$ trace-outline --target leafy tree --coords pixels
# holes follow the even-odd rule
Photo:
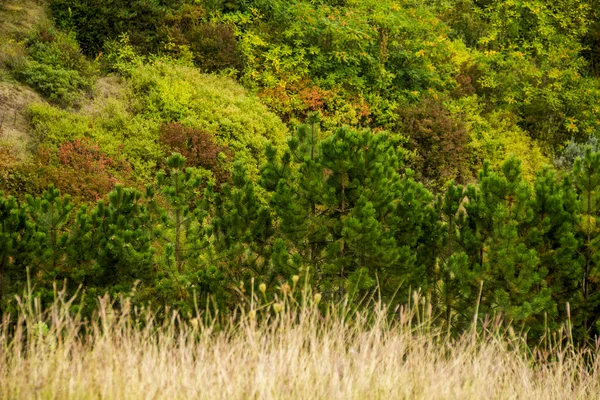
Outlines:
[[[243,63],[238,44],[235,25],[228,23],[217,23],[209,20],[207,11],[204,7],[196,5],[185,5],[181,10],[166,18],[166,31],[170,40],[169,47],[173,47],[173,52],[176,54],[189,49],[193,55],[194,64],[198,66],[202,71],[211,73],[226,70],[232,70],[241,73],[243,69]]]
[[[95,57],[102,51],[104,43],[108,40],[117,38],[121,33],[128,33],[135,45],[147,51],[151,50],[156,51],[164,38],[160,29],[170,9],[175,9],[181,4],[181,0],[165,0],[153,1],[137,0],[133,1],[115,0],[108,2],[101,0],[82,1],[78,0],[51,0],[50,5],[50,10],[61,28],[74,30],[83,49],[86,54]]]

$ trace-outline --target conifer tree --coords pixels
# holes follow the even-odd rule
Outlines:
[[[358,132],[342,127],[323,140],[318,140],[317,118],[313,117],[308,124],[299,127],[294,138],[289,141],[289,150],[278,160],[273,152],[267,155],[269,162],[263,170],[262,183],[266,189],[272,191],[271,204],[278,219],[278,232],[288,247],[293,248],[295,257],[288,252],[286,258],[291,264],[307,266],[314,274],[315,280],[320,289],[330,296],[356,293],[374,286],[378,277],[382,286],[398,284],[398,277],[407,278],[416,258],[410,251],[411,242],[407,247],[399,248],[395,236],[397,223],[405,216],[402,210],[396,215],[396,205],[402,183],[399,171],[400,164],[396,139],[386,133],[375,134],[369,131]],[[406,206],[411,207],[410,196],[420,197],[423,193],[407,184]]]
[[[199,189],[201,182],[200,171],[185,167],[186,159],[177,152],[166,159],[166,171],[160,171],[157,175],[155,187],[148,186],[146,195],[149,201],[149,209],[157,219],[152,221],[154,236],[164,250],[154,285],[163,304],[177,307],[183,311],[191,311],[191,299],[195,292],[203,298],[207,292],[214,293],[211,282],[217,275],[214,270],[203,265],[203,253],[208,244],[203,224],[206,216],[205,209],[199,206],[198,201],[200,197]]]
[[[165,254],[166,264],[175,266],[174,270],[180,274],[184,273],[187,264],[197,262],[199,250],[207,246],[201,224],[204,215],[197,215],[200,210],[195,204],[199,196],[198,190],[201,180],[192,168],[185,168],[185,158],[177,153],[175,153],[166,160],[167,172],[162,171],[157,174],[157,190],[166,203],[165,208],[160,207],[154,196],[153,188],[148,188],[148,196],[154,199],[151,203],[155,212],[160,215],[160,222],[164,225],[164,229],[159,229],[160,239],[167,243]]]
[[[483,227],[487,230],[486,234],[489,238],[487,244],[480,244],[483,254],[481,278],[483,282],[482,310],[487,314],[500,313],[510,320],[532,329],[534,334],[540,333],[545,313],[551,313],[555,307],[545,280],[547,270],[541,267],[535,250],[527,247],[525,237],[521,234],[523,227],[530,223],[533,217],[531,206],[531,190],[522,177],[519,159],[509,158],[502,166],[500,173],[492,172],[489,168],[485,168],[480,175],[480,182],[477,189],[478,193],[473,199],[480,202],[466,211],[477,221],[484,221]]]
[[[150,224],[150,214],[144,202],[144,197],[140,191],[123,187],[119,184],[108,196],[108,201],[99,200],[96,206],[90,213],[88,222],[79,225],[80,229],[85,227],[86,231],[77,234],[85,237],[89,251],[88,255],[95,264],[96,275],[93,280],[94,286],[114,292],[129,292],[137,281],[144,283],[149,281],[152,275],[154,250],[151,246],[152,237]]]
[[[400,255],[398,260],[404,265],[394,274],[387,277],[389,284],[400,291],[396,301],[403,301],[410,295],[409,291],[419,288],[424,290],[429,301],[434,305],[437,301],[437,293],[439,277],[438,260],[443,245],[442,241],[444,229],[435,206],[433,195],[422,184],[415,181],[413,170],[407,169],[399,180],[398,194],[393,213],[387,217],[386,225],[392,228]]]
[[[567,302],[571,310],[576,312],[579,302],[579,296],[580,278],[583,273],[582,259],[577,252],[581,241],[575,236],[575,228],[577,224],[578,209],[577,196],[572,180],[567,175],[561,182],[557,177],[555,172],[548,167],[544,167],[538,172],[534,185],[534,195],[531,202],[533,218],[525,227],[527,231],[522,234],[526,235],[527,247],[535,250],[539,259],[540,267],[546,274],[546,283],[551,291],[555,309],[548,309],[547,324],[546,329],[553,330],[560,326],[560,322],[566,320]],[[557,319],[560,314],[563,318]]]
[[[397,263],[399,255],[392,229],[386,229],[385,217],[393,212],[398,193],[400,177],[397,171],[399,164],[394,138],[384,133],[374,134],[370,131],[357,132],[341,127],[331,136],[322,142],[320,162],[324,170],[325,179],[324,186],[325,200],[331,222],[331,241],[328,245],[327,252],[326,267],[331,276],[339,278],[338,288],[342,294],[345,286],[364,289],[374,286],[376,275],[388,276],[402,271],[402,265]],[[343,281],[349,279],[348,285]]]
[[[261,173],[261,186],[271,193],[270,204],[278,220],[277,230],[281,239],[276,247],[273,262],[279,273],[286,274],[290,266],[296,270],[306,266],[317,284],[322,272],[323,254],[328,242],[328,228],[321,213],[325,211],[323,207],[325,194],[323,169],[319,162],[321,152],[320,143],[319,115],[315,113],[309,116],[306,124],[298,126],[295,133],[288,141],[288,148],[280,158],[273,147],[269,145],[266,150],[267,162]],[[290,248],[294,249],[295,257],[290,254]]]
[[[88,206],[82,205],[78,210],[70,228],[68,243],[66,248],[67,264],[71,267],[67,283],[75,287],[82,285],[86,288],[94,287],[97,283],[97,277],[102,275],[101,266],[95,260],[98,244],[95,240],[96,230],[93,225],[93,220],[89,212]]]
[[[19,204],[15,197],[11,196],[6,197],[0,191],[0,312],[7,309],[5,305],[8,293],[20,292],[25,287],[27,276],[27,268],[32,255],[36,252],[39,242],[39,237],[35,232],[35,228],[27,217],[26,209]]]
[[[459,227],[464,213],[461,209],[465,194],[464,188],[450,181],[443,196],[439,201],[440,219],[443,224],[441,238],[440,261],[440,292],[443,304],[440,309],[444,311],[446,327],[452,327],[455,314],[463,314],[470,300],[472,277],[469,270],[468,258],[460,247]]]
[[[274,278],[270,262],[272,248],[273,224],[269,209],[261,203],[256,193],[254,184],[248,177],[243,166],[240,162],[236,162],[233,170],[231,183],[222,184],[221,192],[216,191],[210,185],[207,189],[205,196],[207,200],[204,207],[208,207],[209,221],[207,232],[211,239],[212,251],[208,255],[210,264],[218,269],[225,271],[225,275],[231,279],[248,281],[252,277],[270,280]]]
[[[462,248],[469,257],[471,265],[477,264],[479,269],[483,269],[483,265],[486,259],[486,253],[489,242],[493,236],[494,226],[493,213],[502,200],[502,197],[496,196],[491,190],[480,190],[481,182],[485,179],[489,180],[489,177],[493,174],[490,163],[485,161],[482,169],[479,173],[479,185],[468,185],[466,189],[466,199],[464,206],[466,212],[466,216],[461,224],[461,233],[460,235]]]
[[[583,258],[583,272],[580,278],[581,282],[581,308],[577,316],[576,324],[581,325],[583,330],[583,335],[587,337],[598,320],[597,314],[600,304],[600,288],[597,282],[600,277],[599,260],[600,237],[598,227],[598,215],[600,211],[600,153],[594,153],[588,148],[583,159],[576,159],[573,170],[573,179],[578,195],[580,216],[578,226],[578,230],[581,237],[581,246],[579,251]]]
[[[46,276],[51,279],[60,277],[59,273],[65,266],[67,249],[70,245],[69,240],[69,234],[67,231],[70,215],[74,207],[71,203],[69,195],[61,196],[60,191],[52,185],[44,192],[40,198],[35,198],[30,195],[26,197],[28,205],[28,216],[40,234],[41,241],[39,250],[33,266],[35,267],[34,274],[39,269],[50,276]]]

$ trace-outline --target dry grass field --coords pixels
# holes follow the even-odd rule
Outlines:
[[[386,308],[374,302],[370,313],[352,312],[342,304],[323,313],[305,296],[304,305],[289,301],[259,306],[254,302],[236,316],[226,320],[221,318],[182,320],[175,315],[167,322],[157,323],[149,313],[133,310],[126,302],[117,310],[107,299],[99,300],[98,315],[89,322],[69,313],[70,302],[61,300],[43,313],[34,301],[24,303],[16,325],[5,320],[0,329],[0,399],[372,399],[597,399],[600,393],[600,369],[592,350],[575,351],[568,344],[548,346],[534,351],[526,350],[522,340],[508,330],[480,326],[479,333],[466,333],[461,339],[449,339],[443,332],[433,327],[426,308],[398,309],[392,319]]]

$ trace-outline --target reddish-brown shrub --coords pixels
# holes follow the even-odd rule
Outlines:
[[[430,99],[424,101],[417,105],[406,108],[402,108],[397,111],[401,122],[401,130],[409,139],[408,147],[416,152],[416,156],[412,163],[412,167],[419,173],[421,179],[433,187],[438,186],[453,178],[459,182],[463,182],[469,177],[469,152],[467,148],[468,140],[468,133],[464,123],[448,112],[439,100]]]
[[[469,65],[465,63],[460,66],[460,71],[455,77],[456,82],[456,86],[451,93],[453,97],[458,98],[471,95],[477,92],[477,91],[482,92],[483,88],[479,86],[477,82],[482,74],[477,65]]]
[[[48,184],[52,183],[64,193],[68,193],[74,197],[86,201],[94,201],[104,196],[113,189],[116,184],[130,175],[131,171],[129,164],[121,160],[115,160],[102,152],[96,144],[84,139],[76,139],[76,140],[62,144],[57,150],[41,146],[36,153],[36,160],[40,167],[41,178]]]
[[[170,152],[177,152],[183,155],[186,159],[186,165],[193,167],[200,167],[211,171],[217,183],[223,183],[229,178],[229,174],[219,157],[220,153],[224,155],[226,160],[230,160],[232,154],[229,148],[225,146],[217,144],[210,133],[197,129],[186,127],[178,123],[170,123],[162,126],[160,138],[160,143],[166,147]]]
[[[272,110],[285,122],[295,119],[302,121],[315,111],[319,111],[325,120],[330,117],[338,118],[340,104],[346,104],[355,111],[347,114],[352,115],[358,120],[346,120],[342,123],[363,125],[371,122],[371,110],[365,99],[358,96],[349,96],[336,89],[325,89],[321,88],[309,79],[301,79],[294,82],[288,82],[284,85],[262,88],[258,94],[264,104]]]

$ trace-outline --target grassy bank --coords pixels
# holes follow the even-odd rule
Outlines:
[[[319,312],[311,300],[294,304],[289,298],[280,303],[258,305],[258,300],[230,320],[199,318],[184,322],[176,315],[164,323],[157,323],[150,313],[124,306],[118,310],[106,299],[100,301],[97,317],[87,322],[67,312],[70,303],[58,300],[52,309],[42,312],[33,303],[25,303],[18,324],[4,322],[0,330],[0,398],[81,399],[157,399],[281,398],[324,399],[417,398],[429,399],[522,398],[540,399],[596,398],[600,391],[599,366],[591,350],[575,351],[568,345],[547,345],[535,350],[525,350],[519,337],[490,323],[460,338],[451,339],[432,325],[426,307],[397,310],[391,320],[385,307],[373,303],[371,313],[351,312],[341,304]]]

